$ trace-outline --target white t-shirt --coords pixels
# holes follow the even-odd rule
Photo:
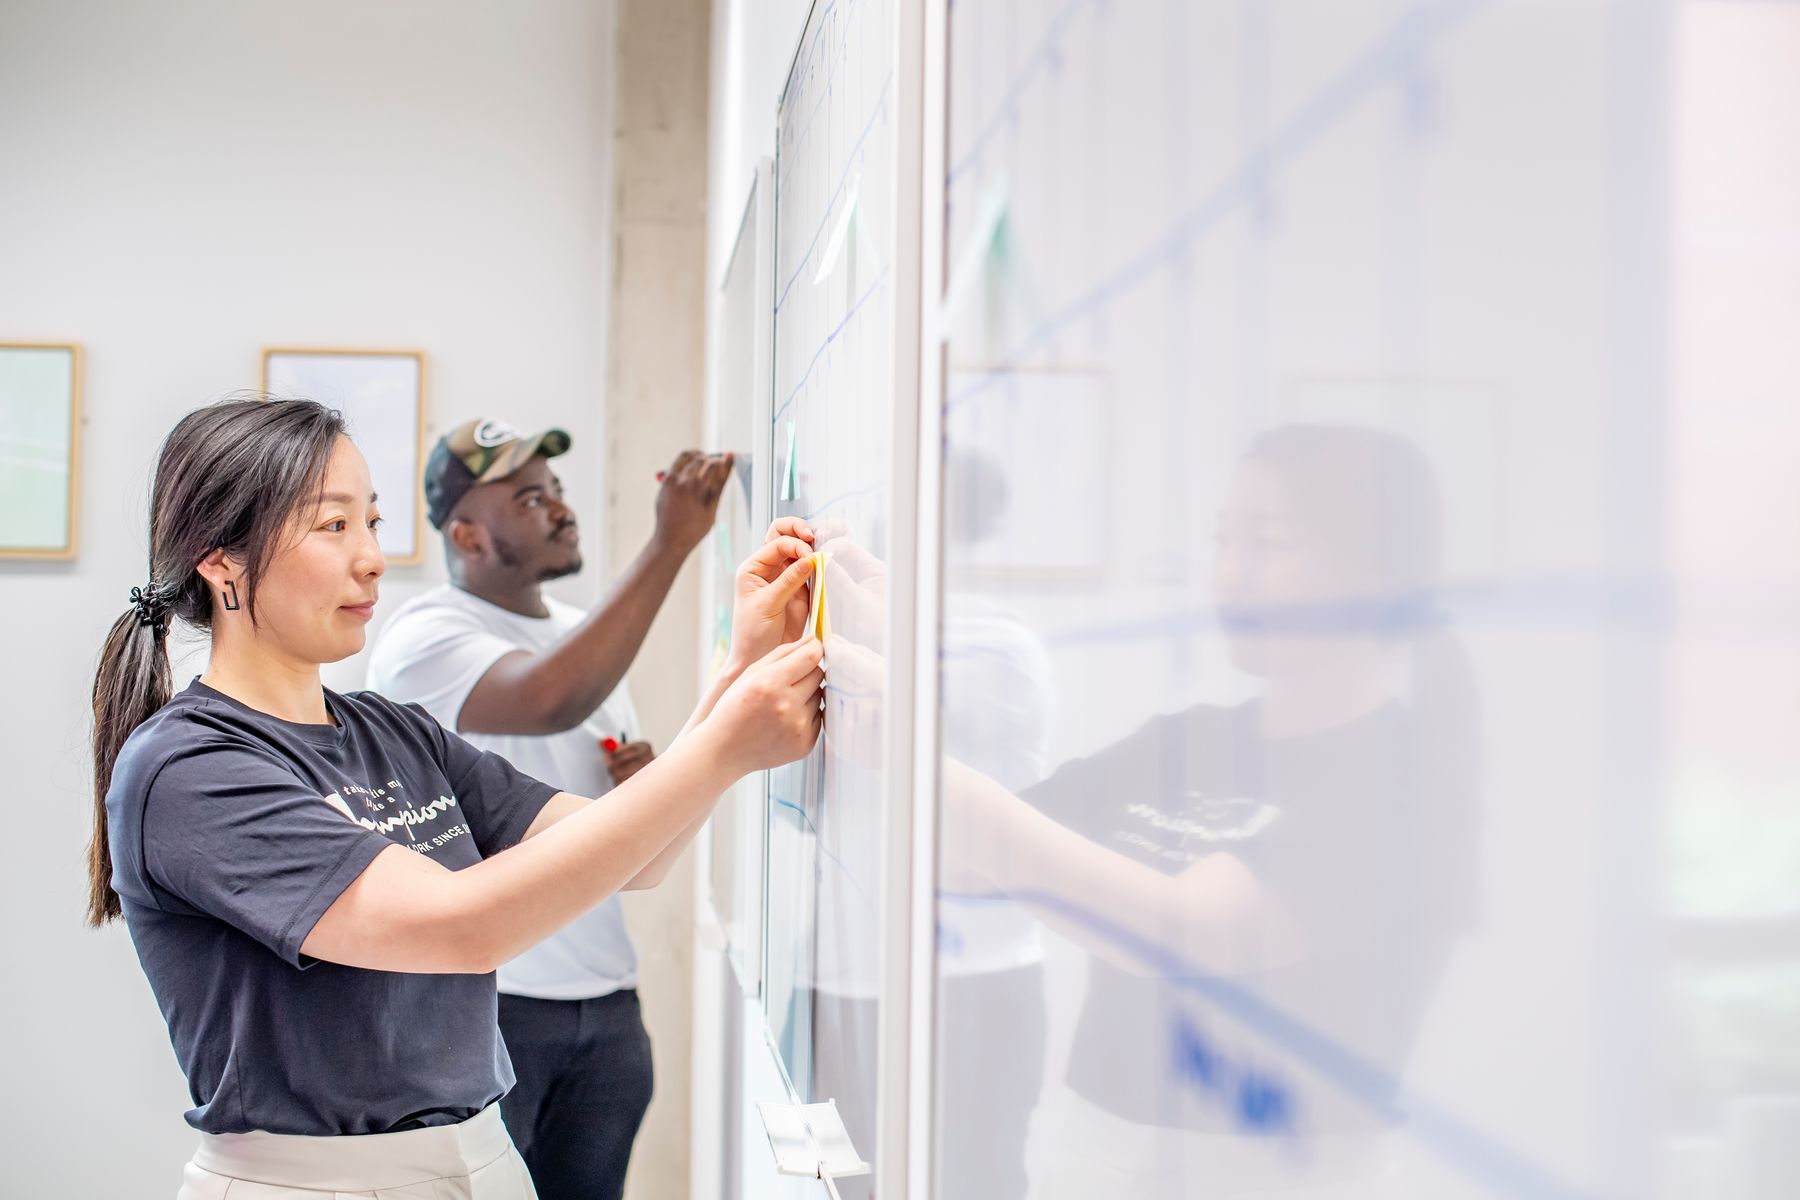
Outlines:
[[[879,996],[879,910],[874,885],[881,873],[882,820],[881,779],[876,771],[831,758],[829,752],[803,773],[794,769],[775,775],[775,805],[804,808],[806,817],[781,812],[771,831],[770,864],[814,863],[815,942],[811,956],[796,955],[799,983],[840,996]],[[941,657],[943,752],[1016,793],[1048,774],[1049,731],[1055,681],[1048,654],[1033,633],[1004,606],[979,596],[954,593],[944,608]],[[945,978],[996,973],[1037,964],[1044,957],[1039,923],[1031,912],[1006,898],[942,895],[937,905],[938,971]],[[795,887],[792,875],[780,880],[771,875],[770,889]],[[832,802],[820,805],[816,797],[827,789]],[[828,693],[828,704],[844,702]]]
[[[460,710],[477,682],[500,657],[518,650],[538,652],[554,644],[585,616],[581,610],[545,596],[549,616],[537,618],[518,615],[450,585],[438,586],[408,601],[382,626],[371,655],[367,687],[401,703],[420,703],[443,727],[455,731]],[[513,995],[562,1000],[591,998],[636,985],[636,957],[617,897],[612,897],[506,965],[498,972],[499,990]],[[613,787],[598,743],[602,737],[635,738],[642,732],[623,681],[595,713],[574,729],[548,736],[462,734],[474,746],[497,753],[525,774],[576,795],[601,797]]]
[[[941,667],[944,754],[983,773],[1015,793],[1048,774],[1049,731],[1055,680],[1048,655],[1036,636],[1005,607],[975,595],[953,595],[946,601],[942,632]],[[972,975],[1026,966],[1040,961],[1043,954],[1037,918],[1009,900],[942,896],[938,908],[939,971],[946,976]]]

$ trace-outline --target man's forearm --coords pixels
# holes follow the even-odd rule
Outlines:
[[[541,654],[532,674],[551,700],[552,709],[563,728],[573,728],[594,711],[618,687],[638,653],[687,556],[681,549],[652,538],[620,577],[603,601],[563,638]]]

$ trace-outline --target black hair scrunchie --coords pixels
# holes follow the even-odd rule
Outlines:
[[[163,633],[166,627],[165,617],[170,607],[169,600],[153,583],[145,588],[131,587],[130,602],[137,615],[139,625],[153,627],[158,634]]]

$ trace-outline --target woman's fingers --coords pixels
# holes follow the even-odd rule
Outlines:
[[[792,560],[809,558],[813,552],[810,544],[795,536],[784,536],[765,543],[751,554],[739,567],[739,576],[750,576],[768,582],[773,582]]]
[[[814,572],[814,559],[809,555],[793,562],[768,586],[766,602],[770,613],[780,612],[800,591]]]
[[[763,660],[768,666],[775,681],[784,685],[796,684],[819,666],[824,654],[824,645],[815,638],[804,638],[778,647]]]
[[[811,526],[801,518],[793,516],[785,516],[774,519],[766,536],[766,541],[772,541],[779,537],[796,537],[810,544],[815,542],[815,533]]]

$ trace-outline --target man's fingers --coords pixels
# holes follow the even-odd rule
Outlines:
[[[733,456],[728,452],[706,457],[698,468],[698,483],[708,504],[714,503],[722,493],[731,472]]]
[[[715,457],[699,450],[684,451],[684,461],[681,468],[681,475],[685,483],[691,487],[704,489],[709,481],[711,465]]]
[[[611,756],[611,765],[615,767],[626,767],[642,765],[655,757],[649,743],[638,742],[627,745]]]

